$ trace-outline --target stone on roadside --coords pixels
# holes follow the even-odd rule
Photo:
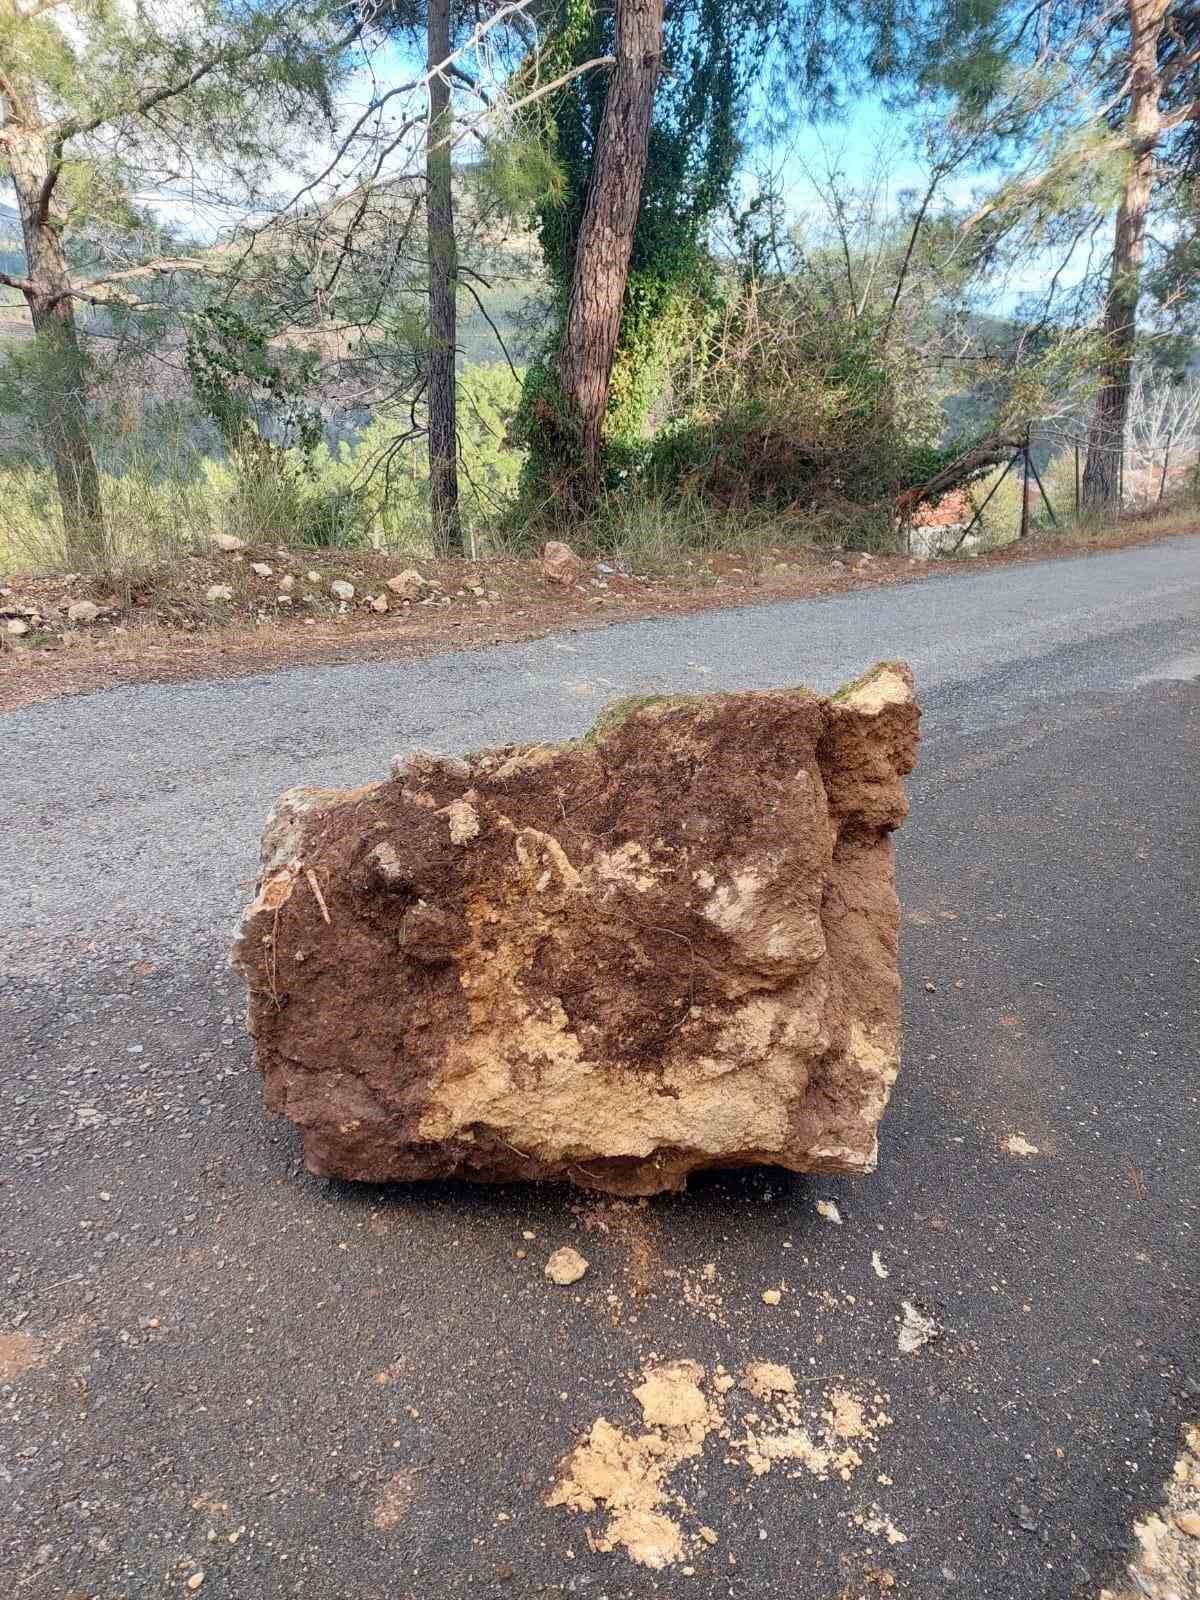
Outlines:
[[[30,631],[30,626],[25,620],[17,618],[9,618],[5,624],[5,631],[10,635],[16,637],[27,635]]]
[[[265,830],[261,876],[234,955],[249,988],[249,1019],[269,1107],[298,1123],[311,1172],[373,1182],[454,1176],[485,1181],[556,1180],[630,1196],[680,1188],[694,1169],[760,1163],[816,1173],[865,1174],[877,1163],[877,1129],[899,1066],[898,914],[891,835],[908,810],[903,780],[915,761],[919,715],[907,666],[886,662],[829,699],[803,689],[624,701],[609,709],[586,738],[564,746],[507,746],[455,760],[415,751],[397,763],[393,778],[353,790],[299,788],[281,796]]]
[[[273,576],[273,569],[270,564],[263,562],[253,562],[251,565],[251,571],[258,576],[266,578]]]
[[[67,617],[70,622],[79,625],[89,625],[95,622],[100,615],[100,607],[90,600],[85,599],[72,603],[67,609]]]
[[[246,548],[245,542],[238,537],[227,533],[218,532],[211,535],[211,542],[218,551],[228,554],[242,553]]]
[[[308,570],[306,573],[306,581],[313,583],[319,583],[321,580],[321,574],[315,570]]]
[[[565,1246],[558,1249],[548,1258],[544,1270],[545,1276],[556,1285],[567,1286],[580,1280],[588,1270],[589,1264],[586,1258],[572,1247]]]
[[[346,580],[334,579],[329,586],[331,595],[338,600],[347,602],[353,599],[355,595],[355,586]]]
[[[583,571],[584,563],[564,542],[552,540],[545,544],[542,554],[542,569],[544,577],[550,582],[566,587],[575,583]]]
[[[212,584],[206,590],[205,597],[208,602],[227,602],[233,600],[233,591],[229,585],[219,584]]]
[[[295,576],[288,574],[280,578],[278,586],[281,593],[287,594],[291,593],[295,586]]]
[[[368,603],[372,611],[380,614],[387,613],[389,609],[389,603],[387,597],[381,593],[373,596],[369,597]]]
[[[422,596],[430,591],[430,586],[416,569],[407,569],[386,580],[386,587],[398,600],[413,602],[419,600]]]

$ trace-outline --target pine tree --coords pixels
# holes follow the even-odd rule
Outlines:
[[[331,83],[354,32],[321,0],[225,7],[216,0],[197,0],[183,7],[161,0],[128,8],[97,0],[0,0],[0,170],[15,188],[25,247],[25,274],[0,274],[0,281],[22,292],[31,317],[39,378],[34,417],[58,484],[69,565],[102,568],[110,554],[89,423],[89,357],[75,316],[78,304],[119,307],[136,303],[139,287],[176,273],[205,270],[206,262],[159,252],[153,223],[131,198],[143,181],[160,189],[173,173],[189,174],[193,188],[223,191],[222,198],[249,197],[276,158],[287,128],[331,116]],[[115,254],[114,244],[128,243],[133,263],[81,276],[72,263],[82,245],[92,257]]]

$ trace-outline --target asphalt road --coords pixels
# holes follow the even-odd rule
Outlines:
[[[1105,556],[932,580],[912,587],[615,628],[417,663],[309,668],[233,682],[127,687],[0,717],[0,1596],[96,1600],[199,1593],[203,1600],[426,1600],[466,1596],[876,1597],[888,1583],[916,1600],[1090,1596],[1122,1571],[1134,1518],[1157,1501],[1185,1420],[1200,1412],[1197,733],[1200,726],[1200,537]],[[226,950],[270,799],[295,782],[361,782],[410,742],[453,748],[578,732],[617,691],[808,683],[828,688],[883,655],[913,663],[927,714],[912,817],[900,838],[907,1057],[883,1130],[880,1173],[861,1183],[756,1172],[698,1181],[686,1195],[628,1208],[554,1189],[350,1188],[304,1175],[291,1129],[264,1115]],[[754,1402],[738,1389],[725,1398],[727,1429],[669,1478],[673,1516],[716,1534],[688,1563],[656,1573],[588,1545],[604,1519],[543,1505],[558,1460],[599,1415],[632,1429],[641,1416],[630,1392],[647,1362],[680,1357],[736,1372],[749,1358],[790,1364],[815,1427],[834,1385],[883,1413],[846,1482],[786,1461],[755,1477],[735,1446]],[[541,1273],[548,1252],[569,1241],[592,1263],[574,1289],[552,1288]],[[936,1321],[940,1336],[911,1355],[896,1346],[904,1301]],[[835,1200],[841,1226],[817,1213],[817,1200]]]

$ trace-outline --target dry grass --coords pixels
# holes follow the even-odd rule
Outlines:
[[[535,558],[415,563],[425,575],[439,580],[450,605],[415,605],[376,615],[362,602],[366,593],[379,592],[383,577],[412,562],[371,552],[302,551],[289,556],[292,572],[319,571],[311,600],[283,610],[269,602],[286,562],[274,547],[248,552],[243,563],[211,555],[155,571],[132,593],[125,611],[92,580],[41,577],[0,584],[0,618],[37,607],[45,624],[20,639],[0,635],[0,710],[64,694],[83,693],[117,683],[219,678],[325,661],[418,659],[435,653],[543,636],[558,629],[599,627],[613,622],[857,591],[963,570],[964,558],[924,561],[884,555],[864,564],[808,546],[761,544],[750,557],[737,550],[685,555],[669,573],[602,573],[593,561],[575,586],[562,589],[547,583]],[[1200,529],[1200,514],[1176,507],[1165,514],[1096,530],[1074,529],[1007,545],[969,559],[973,568],[1049,559],[1145,542]],[[65,617],[65,605],[89,592],[115,606],[91,627],[72,627]],[[356,600],[344,612],[328,594],[328,583],[341,575],[356,585]],[[204,585],[229,581],[234,601],[210,606],[203,601]],[[248,560],[262,556],[277,568],[269,580],[248,572]]]

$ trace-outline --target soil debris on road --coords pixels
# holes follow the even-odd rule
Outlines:
[[[599,1529],[587,1528],[588,1548],[602,1552],[624,1551],[635,1563],[654,1569],[696,1560],[719,1541],[711,1525],[699,1525],[675,1474],[684,1464],[704,1455],[709,1438],[720,1438],[725,1468],[748,1467],[752,1479],[765,1478],[776,1466],[821,1482],[848,1482],[878,1448],[877,1434],[892,1423],[883,1394],[862,1395],[836,1384],[826,1391],[800,1384],[786,1364],[758,1360],[745,1365],[739,1379],[721,1368],[710,1377],[699,1363],[684,1359],[647,1368],[631,1395],[641,1409],[643,1432],[630,1432],[601,1416],[560,1463],[546,1505],[588,1514],[603,1509],[606,1518]],[[740,1503],[745,1483],[732,1476],[727,1484],[731,1504]]]

